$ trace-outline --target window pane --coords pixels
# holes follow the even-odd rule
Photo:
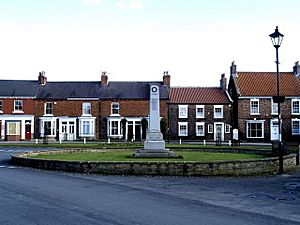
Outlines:
[[[110,113],[115,114],[119,114],[119,103],[112,103],[111,108],[112,106],[111,110],[112,112]]]
[[[13,110],[18,111],[22,111],[23,109],[23,105],[22,100],[15,100],[14,103],[15,109]]]
[[[85,135],[89,135],[90,133],[90,121],[83,121],[83,134]]]
[[[299,135],[300,133],[300,121],[292,121],[292,134],[297,135]]]
[[[248,137],[251,138],[262,138],[263,136],[263,123],[259,123],[261,122],[257,123],[248,123]]]
[[[9,122],[7,123],[8,127],[8,134],[11,135],[20,135],[20,123],[18,122]]]
[[[46,102],[46,108],[45,113],[48,114],[53,114],[53,107],[52,102],[48,102],[47,104]]]
[[[119,125],[118,121],[111,121],[111,135],[118,135],[118,125]]]
[[[83,103],[83,114],[86,114],[90,115],[91,113],[91,103]]]
[[[292,104],[292,113],[300,113],[300,107],[299,103],[300,101],[293,101]]]

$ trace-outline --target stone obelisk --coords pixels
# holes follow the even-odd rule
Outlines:
[[[144,149],[141,149],[134,153],[133,157],[149,157],[147,158],[156,157],[177,157],[175,153],[167,149],[165,149],[165,142],[163,139],[163,134],[161,133],[160,126],[160,117],[159,86],[155,84],[151,84],[153,85],[150,85],[150,93],[149,116],[149,122],[148,131],[146,136],[146,140],[144,143]]]

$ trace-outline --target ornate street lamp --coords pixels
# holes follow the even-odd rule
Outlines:
[[[279,163],[279,173],[282,174],[283,172],[283,151],[281,141],[282,134],[281,133],[281,121],[280,102],[281,104],[284,100],[284,96],[280,96],[280,89],[279,70],[278,51],[278,50],[281,45],[284,35],[279,32],[278,30],[278,26],[276,26],[275,32],[269,35],[270,36],[274,47],[275,47],[276,51],[276,57],[277,85],[277,96],[274,96],[273,99],[274,103],[277,103],[278,105],[278,143]]]

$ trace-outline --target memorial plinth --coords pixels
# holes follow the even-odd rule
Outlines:
[[[173,158],[177,157],[177,156],[174,152],[167,149],[165,149],[165,142],[163,139],[163,134],[161,133],[160,126],[160,118],[159,95],[159,87],[156,85],[152,85],[151,84],[150,89],[149,120],[149,124],[148,131],[146,136],[146,140],[144,143],[144,148],[139,150],[133,154],[133,157],[148,158],[161,158],[159,157]]]

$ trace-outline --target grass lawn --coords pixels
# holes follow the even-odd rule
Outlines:
[[[129,158],[129,156],[133,154],[134,151],[109,151],[107,152],[80,152],[70,153],[54,154],[44,155],[32,156],[32,158],[39,158],[57,160],[63,160],[98,161],[204,161],[232,160],[251,159],[255,159],[264,158],[264,156],[252,154],[226,153],[201,152],[189,152],[185,151],[175,152],[179,155],[183,157],[183,159],[179,158],[174,159],[154,158],[147,159],[143,158]]]

